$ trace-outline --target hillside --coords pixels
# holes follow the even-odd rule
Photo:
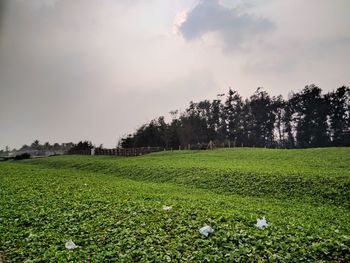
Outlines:
[[[228,261],[264,261],[287,262],[294,260],[301,261],[350,261],[350,227],[348,223],[350,203],[350,148],[332,148],[296,150],[283,150],[239,148],[208,151],[185,151],[163,152],[133,158],[97,156],[61,156],[24,161],[0,163],[0,221],[0,256],[7,262],[30,261],[54,261],[61,260],[101,262],[129,261]],[[205,225],[210,225],[215,231],[207,237],[201,235],[198,230]],[[257,218],[266,217],[269,226],[265,229],[260,229],[255,226]],[[68,240],[73,240],[78,247],[70,252],[64,246]],[[172,206],[171,210],[162,210],[163,205]]]

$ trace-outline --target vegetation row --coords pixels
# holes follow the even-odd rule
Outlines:
[[[164,117],[161,117],[141,126],[134,134],[129,134],[120,141],[120,146],[125,148],[134,147],[144,147],[151,146],[169,148],[188,147],[188,145],[199,145],[199,148],[206,148],[209,142],[219,145],[269,147],[292,148],[322,147],[329,146],[350,146],[350,88],[343,86],[334,91],[323,94],[321,89],[314,85],[309,85],[299,92],[292,93],[287,100],[280,96],[270,96],[264,89],[260,88],[249,98],[243,99],[237,91],[230,90],[224,99],[225,94],[219,94],[217,99],[211,101],[205,100],[198,102],[192,102],[184,112],[175,111],[171,112],[173,118],[170,123],[166,123]]]

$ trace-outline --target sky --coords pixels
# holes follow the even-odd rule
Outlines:
[[[41,142],[77,142],[81,140],[90,140],[96,145],[102,144],[106,147],[115,147],[121,137],[134,131],[142,124],[176,109],[185,110],[190,100],[215,99],[217,94],[226,92],[230,86],[244,97],[249,97],[259,87],[263,87],[272,95],[282,94],[285,98],[293,91],[297,92],[309,84],[316,84],[326,92],[344,85],[350,86],[350,1],[344,0],[190,0],[1,0],[0,5],[0,150],[8,146],[18,148],[37,139]]]

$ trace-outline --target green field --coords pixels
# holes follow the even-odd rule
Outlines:
[[[137,157],[77,156],[61,156],[21,161],[0,162],[0,262],[114,262],[175,262],[179,261],[246,262],[350,262],[350,148],[334,148],[295,150],[277,150],[244,148],[207,151],[185,151],[163,152]],[[257,218],[266,217],[268,225],[267,229],[260,229],[255,226]],[[210,225],[215,231],[207,237],[197,231],[205,225]],[[78,247],[73,250],[65,249],[65,243],[71,239]],[[173,206],[170,211],[162,210],[163,205]]]

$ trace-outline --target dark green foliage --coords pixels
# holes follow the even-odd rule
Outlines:
[[[90,152],[90,151],[93,147],[92,143],[89,141],[81,141],[76,144],[73,144],[71,148],[69,149],[68,153],[71,154],[80,153],[86,151],[86,152]]]
[[[330,126],[332,142],[336,146],[344,145],[345,146],[350,146],[350,88],[343,86],[335,91],[331,92],[326,95],[326,99],[329,104],[330,118]]]
[[[302,148],[309,147],[320,147],[329,146],[330,140],[328,133],[327,115],[329,110],[328,108],[329,106],[326,99],[321,95],[322,90],[318,87],[314,85],[310,85],[305,87],[300,93],[294,94],[291,100],[296,117],[296,126],[297,124],[296,133],[297,145]]]
[[[242,99],[238,92],[229,89],[228,95],[225,104],[224,109],[224,113],[227,124],[227,137],[230,141],[234,142],[233,146],[237,145],[241,145],[244,141],[244,135],[245,131],[243,123],[243,117],[244,119],[243,112],[244,114],[243,108],[244,104]]]
[[[273,146],[274,137],[273,133],[274,129],[275,117],[273,109],[273,102],[268,93],[260,88],[258,88],[252,97],[251,95],[249,104],[250,104],[252,119],[252,131],[251,138],[253,145],[260,147],[265,147],[263,146],[269,147]]]
[[[122,148],[139,147],[160,147],[169,148],[188,147],[192,145],[207,144],[211,141],[220,146],[247,146],[277,148],[299,148],[337,146],[350,146],[350,88],[343,86],[330,93],[323,95],[320,88],[313,84],[306,87],[301,91],[292,95],[288,100],[284,100],[282,96],[272,97],[262,88],[258,88],[249,99],[243,100],[237,91],[229,89],[226,100],[217,99],[212,101],[206,100],[198,102],[190,102],[189,107],[183,112],[179,114],[174,114],[171,122],[167,124],[162,117],[140,127],[134,134],[130,134],[119,142]],[[220,98],[225,94],[219,94]]]
[[[14,158],[14,160],[19,160],[30,159],[31,155],[28,153],[22,153],[24,154],[16,155]]]
[[[18,150],[22,152],[27,151],[35,151],[33,150],[40,151],[67,151],[74,145],[72,142],[59,144],[60,143],[56,143],[50,144],[49,142],[43,143],[45,144],[40,144],[39,140],[36,140],[29,146],[25,144]]]

